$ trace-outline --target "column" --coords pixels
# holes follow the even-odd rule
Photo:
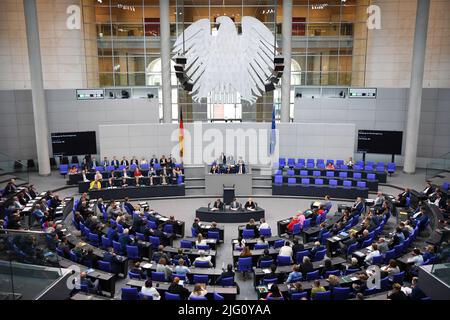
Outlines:
[[[172,119],[172,112],[171,89],[171,80],[170,59],[171,55],[170,34],[170,18],[169,1],[165,0],[160,0],[160,29],[161,53],[162,91],[163,113],[163,123],[171,123]]]
[[[49,137],[45,94],[43,86],[43,78],[40,45],[39,31],[37,13],[36,0],[23,0],[26,29],[28,52],[33,108],[34,121],[39,173],[41,175],[50,175],[51,171],[49,157]]]
[[[417,0],[417,6],[415,32],[414,37],[411,78],[410,84],[408,108],[407,119],[406,137],[403,172],[411,174],[415,172],[416,166],[417,147],[420,121],[423,84],[424,68],[426,47],[428,26],[428,22],[430,2],[429,0]]]
[[[281,122],[289,122],[290,118],[289,116],[290,104],[291,78],[291,51],[292,43],[291,45],[292,35],[292,0],[283,0],[282,9],[283,14],[282,31],[282,49],[284,60],[284,69],[281,84],[282,82],[281,93]]]

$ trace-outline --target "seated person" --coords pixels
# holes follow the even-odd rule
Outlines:
[[[79,173],[78,172],[78,168],[74,165],[69,169],[68,174],[70,175]]]
[[[387,298],[390,300],[405,300],[407,299],[406,295],[402,290],[402,288],[400,284],[398,283],[394,283],[392,287],[393,290],[388,294]]]
[[[380,276],[383,278],[387,276],[391,277],[396,274],[400,273],[400,269],[397,264],[397,262],[395,259],[391,259],[388,264],[382,267],[381,268],[382,275]]]
[[[372,251],[365,256],[364,262],[368,265],[372,265],[373,261],[373,258],[381,255],[378,249],[378,247],[376,243],[373,243],[371,247],[372,249]]]
[[[326,165],[326,169],[329,170],[334,170],[335,168],[333,163],[331,162],[330,162]]]
[[[255,211],[256,209],[256,204],[253,200],[252,198],[249,198],[247,202],[245,203],[244,208],[247,210],[251,211]]]
[[[219,167],[214,164],[215,165],[212,165],[210,170],[210,174],[218,174],[219,172]]]
[[[293,271],[289,273],[288,277],[285,282],[286,283],[292,283],[300,281],[302,281],[303,277],[302,272],[301,274],[299,265],[294,265],[292,271],[293,269]]]
[[[316,253],[324,248],[322,247],[320,242],[319,241],[315,241],[317,242],[314,242],[314,246],[311,248],[309,256],[313,259],[314,258]]]
[[[383,204],[385,200],[385,198],[382,192],[378,190],[377,195],[374,201],[373,206],[374,207],[381,207]]]
[[[196,262],[208,262],[209,266],[212,267],[213,267],[213,265],[211,261],[211,256],[208,256],[206,255],[204,250],[199,250],[199,257],[197,257],[194,261],[194,266]]]
[[[357,197],[356,201],[351,208],[350,213],[352,215],[360,213],[364,206],[364,202],[362,198],[361,197]]]
[[[241,157],[238,161],[237,166],[237,174],[244,174],[246,173],[246,169],[244,161],[243,161]]]
[[[140,180],[143,176],[139,168],[140,167],[136,167],[134,173],[135,183],[136,181],[136,186],[139,186],[140,184]]]
[[[81,272],[80,275],[80,284],[88,286],[87,287],[89,292],[99,295],[101,295],[101,292],[99,279],[97,279],[94,281],[87,277],[87,273],[85,272]]]
[[[234,281],[235,274],[233,270],[233,266],[230,262],[230,264],[228,264],[226,270],[223,270],[222,274],[219,276],[215,283],[217,285],[221,283],[222,279],[231,278],[233,278],[233,283]]]
[[[166,258],[162,257],[161,257],[158,262],[156,266],[156,272],[160,272],[164,273],[165,280],[168,281],[169,281],[172,275],[172,269],[167,265],[168,261]]]
[[[432,184],[431,181],[427,181],[427,184],[425,188],[421,193],[425,196],[429,197],[433,192],[434,194],[435,189]]]
[[[264,248],[263,255],[259,257],[257,265],[260,266],[261,262],[264,261],[273,261],[273,259],[271,255],[269,253],[269,249],[265,249]]]
[[[150,183],[151,186],[155,184],[154,183],[155,177],[157,177],[157,173],[153,166],[149,168],[148,175]]]
[[[204,297],[208,293],[206,289],[206,284],[204,283],[197,283],[194,285],[194,289],[192,292],[189,297],[191,298],[194,297]]]
[[[327,290],[321,285],[320,280],[314,280],[314,282],[313,286],[311,290],[311,298],[314,299],[315,295],[319,292],[324,292]]]
[[[190,294],[188,289],[184,288],[183,286],[179,284],[180,280],[180,278],[179,277],[175,277],[169,287],[167,291],[172,294],[178,294],[182,300],[186,300],[189,295]]]
[[[278,278],[279,275],[276,273],[277,267],[275,264],[272,264],[270,267],[270,271],[269,273],[265,273],[264,277],[263,275],[263,280],[279,279]]]
[[[245,229],[252,230],[254,230],[255,237],[258,237],[259,235],[259,231],[258,226],[253,218],[252,219],[251,218],[247,224],[246,223]]]
[[[411,197],[410,196],[410,190],[411,189],[407,188],[402,193],[398,194],[397,199],[395,202],[395,205],[399,207],[405,207],[406,205],[407,198]]]
[[[273,300],[284,300],[284,297],[277,284],[275,283],[270,287],[269,292],[266,297],[266,301],[269,297]]]
[[[354,161],[353,161],[352,157],[349,157],[349,159],[346,163],[346,164],[350,170],[351,169],[352,169],[354,165]]]
[[[196,245],[206,245],[207,243],[205,239],[204,239],[202,234],[200,233],[198,233],[197,236],[197,238],[195,242]]]
[[[201,233],[201,229],[202,230],[200,226],[200,220],[199,218],[195,218],[193,223],[192,226],[193,230],[195,230],[195,234],[197,234]]]
[[[299,211],[295,217],[294,215],[290,223],[288,224],[287,229],[290,232],[294,231],[293,230],[294,225],[300,223],[301,227],[303,226],[304,221],[306,218],[304,214],[300,211]]]
[[[143,285],[140,292],[144,295],[147,296],[152,297],[152,300],[159,300],[162,298],[156,288],[152,286],[152,281],[151,279],[147,279],[145,282],[144,287]]]
[[[326,272],[333,271],[337,270],[334,267],[331,260],[327,258],[327,259],[324,260],[324,265],[321,271],[321,275],[323,279],[324,278],[326,274]]]
[[[134,266],[130,270],[131,273],[138,274],[142,280],[146,278],[146,275],[145,271],[141,268],[140,263],[141,262],[135,262]]]
[[[175,274],[180,275],[185,275],[185,277],[187,273],[190,273],[189,267],[185,266],[185,260],[183,258],[179,258],[181,259],[178,259],[178,265],[175,267],[174,272]]]
[[[232,202],[230,204],[230,210],[235,211],[237,211],[241,209],[241,205],[237,200],[235,197]]]
[[[241,253],[240,252],[240,257],[251,257],[252,255],[251,251],[249,246],[244,246],[244,247]]]
[[[218,198],[213,204],[213,205],[210,210],[213,211],[223,210],[224,204],[221,200],[221,199]]]

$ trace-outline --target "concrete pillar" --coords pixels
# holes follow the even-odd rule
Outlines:
[[[405,152],[404,157],[404,173],[415,173],[419,128],[420,124],[421,108],[423,84],[424,68],[426,48],[430,0],[417,0],[417,6],[416,19],[414,39],[413,50],[411,78],[410,84],[408,108],[407,120]]]
[[[162,91],[163,113],[163,123],[171,123],[172,119],[172,112],[171,89],[171,76],[170,63],[171,59],[170,28],[170,18],[169,1],[165,0],[160,0],[160,19],[161,63],[161,69]]]
[[[282,80],[281,95],[281,122],[289,122],[290,118],[289,116],[290,104],[291,76],[291,64],[292,46],[291,42],[292,38],[292,0],[283,0],[282,9],[283,13],[282,32],[282,49],[284,60],[284,68]]]
[[[43,84],[43,78],[41,57],[39,32],[36,0],[23,0],[26,29],[28,52],[33,108],[34,122],[39,170],[39,175],[48,175],[51,173],[49,157],[49,137],[45,94]]]

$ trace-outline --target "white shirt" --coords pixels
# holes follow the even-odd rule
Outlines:
[[[292,257],[293,253],[292,247],[288,246],[284,246],[282,247],[281,247],[279,252],[279,256],[287,256]]]
[[[270,229],[270,227],[268,223],[266,222],[262,223],[261,223],[259,227],[259,230],[264,229]]]
[[[365,262],[370,263],[372,263],[373,258],[380,255],[380,254],[379,250],[375,250],[371,252],[366,256],[365,261]]]
[[[141,289],[141,293],[148,296],[152,296],[153,298],[153,300],[159,300],[162,298],[156,289],[157,288],[151,287],[149,288],[144,286]]]
[[[410,258],[408,258],[407,262],[410,263],[414,263],[415,266],[420,266],[424,262],[423,260],[423,256],[421,255],[417,255],[419,256],[414,256]]]

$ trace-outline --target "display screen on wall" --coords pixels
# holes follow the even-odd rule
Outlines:
[[[357,152],[364,153],[387,154],[401,155],[402,151],[402,139],[403,131],[388,131],[366,130],[358,130],[358,141]]]
[[[53,133],[51,134],[53,153],[54,156],[67,156],[76,155],[97,154],[96,139],[96,131],[87,131],[85,132],[75,132]]]

